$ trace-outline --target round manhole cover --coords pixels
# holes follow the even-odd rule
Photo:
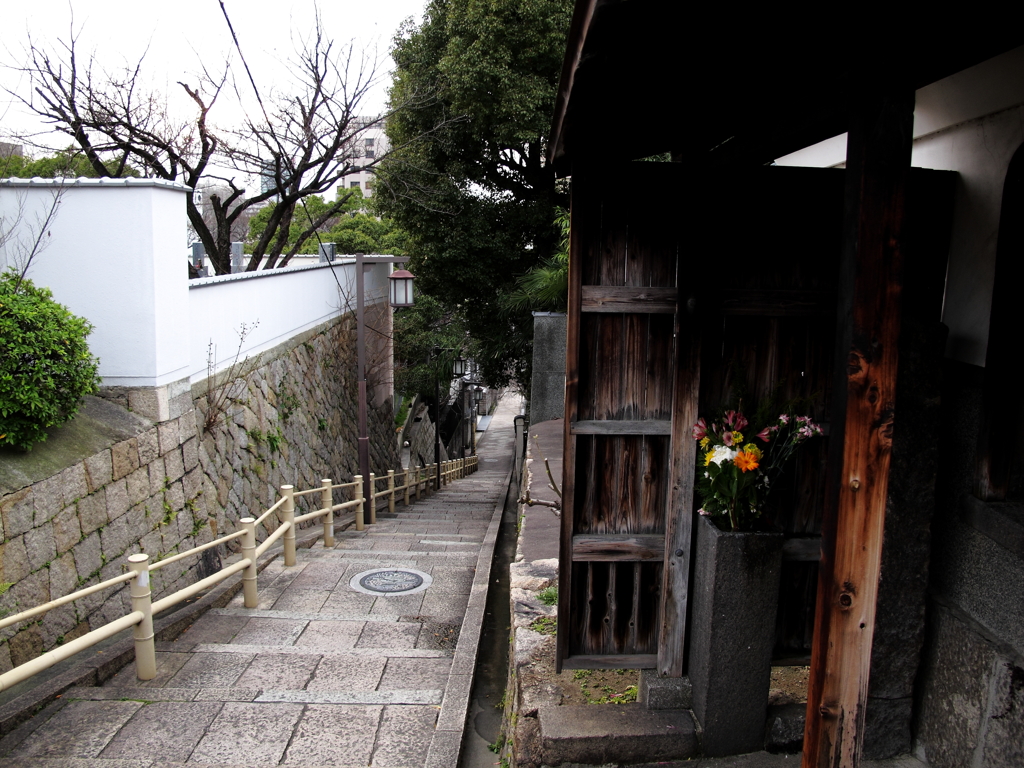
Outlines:
[[[422,591],[431,585],[432,579],[429,574],[410,568],[378,568],[357,574],[350,580],[350,586],[357,591],[374,595],[409,594]]]

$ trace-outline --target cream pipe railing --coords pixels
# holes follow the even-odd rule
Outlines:
[[[373,501],[370,507],[370,524],[376,523],[376,508],[378,499],[387,498],[389,514],[394,514],[397,496],[401,494],[404,506],[408,506],[412,492],[418,501],[421,491],[425,494],[435,489],[437,474],[437,464],[431,464],[423,467],[413,468],[397,473],[389,469],[387,476],[379,477],[374,473],[370,473],[370,485]],[[464,458],[441,462],[441,471],[442,485],[446,485],[455,479],[465,477],[477,471],[479,459],[476,455]],[[357,517],[356,530],[363,530],[361,519]],[[378,482],[387,484],[383,489],[378,490]]]
[[[0,676],[0,692],[129,628],[133,629],[137,677],[144,682],[156,676],[153,616],[176,605],[242,571],[244,607],[255,608],[258,604],[257,581],[257,560],[277,541],[283,538],[283,553],[285,566],[296,565],[296,527],[322,517],[324,547],[334,547],[334,512],[354,508],[355,529],[365,530],[361,476],[356,475],[350,483],[333,484],[330,479],[323,479],[319,487],[296,492],[290,484],[281,487],[282,497],[257,518],[246,517],[240,520],[241,530],[150,564],[149,555],[142,553],[128,556],[128,572],[0,620],[0,630],[38,616],[53,609],[104,590],[130,582],[131,612],[14,668]],[[150,574],[172,563],[234,540],[241,539],[242,558],[209,576],[154,602],[150,587]],[[436,474],[436,464],[397,472],[389,469],[386,490],[373,492],[370,524],[376,521],[376,499],[387,497],[389,512],[394,512],[396,495],[401,494],[407,507],[414,492],[416,500],[430,491]],[[476,456],[442,463],[441,478],[463,477],[477,470],[478,460]],[[295,516],[295,498],[320,493],[320,507],[303,515]],[[255,528],[276,512],[280,523],[258,546]],[[334,490],[346,490],[351,498],[341,503],[334,503]]]

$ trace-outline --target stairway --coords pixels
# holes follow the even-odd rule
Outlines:
[[[474,668],[452,668],[480,556],[492,522],[504,499],[508,461],[482,461],[480,471],[393,515],[378,514],[377,523],[360,532],[349,530],[337,534],[336,547],[299,550],[297,566],[285,568],[280,556],[259,575],[259,607],[244,609],[240,592],[227,607],[209,611],[172,642],[157,644],[158,675],[148,682],[137,681],[133,664],[99,687],[76,687],[0,743],[0,768],[165,768],[200,764],[222,766],[426,766],[443,705],[464,716],[465,704],[452,696],[468,698]],[[377,568],[392,571],[360,582],[358,577]],[[394,594],[373,590],[408,589]]]

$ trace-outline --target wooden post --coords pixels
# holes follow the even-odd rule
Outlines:
[[[692,428],[698,417],[701,363],[700,312],[695,291],[679,302],[676,318],[676,355],[673,390],[671,446],[671,484],[666,522],[664,566],[662,576],[662,620],[659,632],[657,669],[660,676],[678,678],[683,674],[684,654],[693,528],[694,467],[696,463],[697,442],[692,439]]]
[[[335,544],[333,526],[334,528],[332,479],[324,478],[322,481],[322,492],[321,507],[327,510],[323,519],[323,535],[325,548],[333,548]]]
[[[368,506],[369,510],[369,519],[368,521],[371,525],[376,523],[376,497],[377,493],[375,484],[376,480],[375,473],[370,472],[369,493],[369,502]]]
[[[358,499],[363,502],[363,479],[361,475],[356,475],[353,479],[353,500]],[[362,531],[365,529],[364,514],[364,504],[361,503],[356,506],[355,519],[355,527],[356,531]]]
[[[285,497],[285,501],[282,506],[280,518],[282,523],[290,523],[290,527],[283,536],[284,566],[294,566],[296,562],[295,528],[294,513],[295,508],[294,501],[294,487],[290,485],[282,485],[281,490]]]
[[[822,546],[802,768],[851,768],[859,764],[862,749],[893,430],[902,269],[901,243],[905,193],[911,157],[914,93],[909,90],[898,94],[886,93],[862,98],[852,110],[847,153],[846,216],[840,278],[836,365],[828,486],[822,525]]]
[[[136,668],[138,680],[152,680],[156,675],[156,664],[149,567],[147,554],[135,554],[128,557],[129,567],[137,574],[130,584],[132,611],[141,611],[145,617],[133,628]]]
[[[404,496],[403,506],[408,507],[410,503],[410,470],[408,467],[403,474]]]
[[[395,474],[394,470],[388,470],[387,480],[388,496],[388,508],[389,514],[395,514]]]
[[[415,470],[415,497],[418,502],[421,496],[421,476],[420,469],[418,466]]]
[[[257,581],[258,575],[255,552],[256,548],[255,518],[247,517],[240,520],[244,533],[242,540],[242,556],[250,560],[250,563],[243,572],[243,603],[246,608],[258,608],[258,596]]]

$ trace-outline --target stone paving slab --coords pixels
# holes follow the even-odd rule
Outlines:
[[[104,758],[130,758],[140,755],[157,755],[167,759],[183,761],[187,760],[225,704],[221,702],[178,702],[162,701],[152,703],[139,709],[131,719],[123,726],[100,754]]]
[[[7,743],[0,741],[0,768],[241,768],[283,765],[342,768],[451,768],[456,765],[464,727],[494,544],[509,477],[513,409],[506,414],[508,440],[502,438],[499,417],[486,436],[501,459],[407,508],[399,506],[365,531],[336,531],[337,546],[326,550],[321,542],[299,551],[297,565],[286,568],[280,558],[263,567],[257,579],[259,607],[246,610],[240,593],[224,600],[158,644],[156,678],[137,681],[133,664],[95,688],[85,681],[18,728]],[[421,593],[371,595],[351,588],[352,576],[375,567],[417,569],[433,579]]]

